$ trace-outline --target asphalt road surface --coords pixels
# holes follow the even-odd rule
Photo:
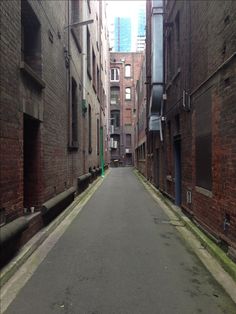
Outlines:
[[[144,188],[133,173],[132,168],[116,168],[111,171],[102,184],[52,249],[8,308],[6,313],[23,314],[51,314],[55,313],[84,314],[139,314],[196,314],[200,313],[213,314],[225,313],[227,314],[236,313],[235,305],[204,267],[188,246],[181,238],[176,228],[168,223],[168,217]]]

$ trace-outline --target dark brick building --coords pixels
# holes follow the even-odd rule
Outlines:
[[[111,53],[110,72],[110,114],[111,132],[110,136],[111,160],[111,164],[119,164],[125,166],[134,165],[134,128],[135,122],[134,118],[136,107],[136,85],[139,75],[143,56],[142,53],[127,53]]]
[[[236,156],[236,105],[236,1],[147,1],[147,104],[149,113],[153,90],[153,61],[152,55],[155,43],[152,39],[154,31],[155,16],[162,16],[164,26],[159,34],[159,40],[163,40],[163,52],[164,68],[163,91],[159,129],[155,131],[150,131],[150,116],[148,116],[149,124],[147,160],[147,177],[165,194],[184,209],[204,230],[212,235],[216,240],[227,243],[231,250],[236,249]]]
[[[24,215],[24,208],[31,208],[40,209],[46,201],[73,187],[77,191],[78,177],[107,162],[109,157],[108,149],[109,77],[109,55],[108,34],[105,16],[105,3],[98,1],[27,1],[14,0],[0,2],[1,23],[0,64],[1,79],[0,83],[1,99],[1,114],[0,139],[1,143],[0,192],[1,225],[7,224]],[[68,26],[76,22],[86,20],[94,20],[84,25]],[[36,228],[40,228],[42,223],[40,212],[35,214],[38,218],[38,223]],[[106,161],[102,160],[101,155],[106,157]]]

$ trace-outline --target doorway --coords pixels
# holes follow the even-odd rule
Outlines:
[[[126,153],[125,160],[126,167],[127,166],[132,166],[133,162],[132,164],[132,153]]]
[[[157,189],[158,187],[159,189],[160,183],[160,162],[159,149],[157,149],[155,150],[154,161],[154,183]]]
[[[23,134],[24,148],[23,154],[24,153],[23,161],[24,173],[24,182],[23,186],[24,190],[24,208],[36,207],[40,205],[39,201],[41,185],[40,179],[41,175],[40,145],[40,125],[39,121],[32,118],[25,114],[24,117],[24,130]]]

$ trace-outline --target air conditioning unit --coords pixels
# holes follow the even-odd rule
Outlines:
[[[126,154],[130,153],[130,149],[128,148],[126,148],[125,151]]]
[[[116,149],[117,149],[118,145],[118,141],[114,141],[113,144],[113,148]]]
[[[110,138],[110,148],[113,148],[114,140],[113,138]]]

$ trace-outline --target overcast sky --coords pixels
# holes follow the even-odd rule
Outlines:
[[[114,17],[130,17],[132,22],[132,51],[134,51],[135,47],[135,41],[137,29],[137,16],[138,8],[141,6],[145,6],[146,1],[140,0],[132,0],[134,1],[126,0],[107,0],[107,10],[108,22],[110,30],[111,30],[111,25],[114,21]],[[112,42],[113,38],[110,33],[110,41],[111,47],[114,45],[113,40]]]
[[[134,1],[126,0],[107,0],[107,14],[109,19],[113,19],[115,15],[116,16],[129,16],[135,19],[137,15],[137,8],[141,5],[145,5],[145,1],[139,0],[140,1],[132,0]]]

